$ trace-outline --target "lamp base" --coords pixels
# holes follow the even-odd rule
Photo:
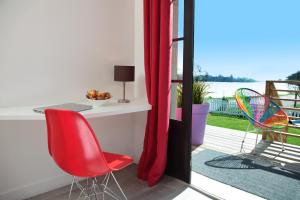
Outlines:
[[[131,101],[127,99],[120,99],[119,98],[118,103],[129,103]]]

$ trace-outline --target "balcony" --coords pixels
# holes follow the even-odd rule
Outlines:
[[[278,140],[277,133],[273,132],[273,138],[267,140],[266,135],[262,134],[248,133],[243,146],[242,143],[245,133],[242,129],[243,125],[245,130],[247,121],[241,117],[242,113],[237,109],[234,99],[222,103],[222,99],[212,99],[210,112],[216,114],[208,116],[208,125],[206,127],[204,142],[201,146],[193,147],[192,156],[192,184],[211,194],[224,199],[270,199],[274,200],[285,199],[300,199],[300,193],[299,189],[300,179],[300,149],[299,126],[290,124],[284,133],[286,139],[284,145],[284,151],[282,151],[282,144]],[[299,102],[296,95],[292,95],[299,92],[299,90],[285,90],[276,88],[274,83],[287,84],[295,84],[300,85],[299,81],[288,82],[286,81],[268,81],[266,94],[276,101],[284,110],[285,108],[291,120],[299,118],[299,108],[293,104],[286,102]],[[232,123],[225,123],[223,119],[232,119]],[[227,115],[236,115],[233,118]],[[278,94],[278,92],[283,92],[286,94]],[[220,115],[219,122],[216,121]]]

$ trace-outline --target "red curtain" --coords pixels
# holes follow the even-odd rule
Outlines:
[[[167,155],[168,130],[169,126],[171,74],[171,62],[172,30],[172,0],[144,0],[144,51],[145,69],[146,85],[148,100],[152,106],[152,110],[148,112],[147,124],[145,133],[144,146],[143,152],[141,156],[138,168],[138,177],[147,181],[149,186],[155,185],[160,179],[164,173],[166,165]]]

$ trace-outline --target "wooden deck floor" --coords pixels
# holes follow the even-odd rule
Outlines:
[[[294,145],[284,144],[285,150],[281,152],[281,143],[277,142],[270,143],[261,141],[261,135],[258,136],[258,145],[255,146],[256,134],[252,133],[248,133],[245,141],[243,151],[240,153],[242,141],[244,136],[244,131],[239,131],[207,125],[206,128],[204,140],[204,144],[198,147],[194,147],[192,154],[195,154],[206,149],[209,149],[229,154],[244,156],[248,156],[248,158],[255,159],[263,164],[276,165],[286,169],[300,173],[300,147]],[[262,198],[220,182],[214,180],[195,172],[192,172],[192,177],[191,184],[210,194],[212,194],[222,199],[238,200],[242,199],[257,200],[262,200]],[[255,147],[255,155],[250,154],[252,151],[252,154]]]
[[[265,142],[261,140],[261,135],[258,136],[258,144],[255,149],[256,134],[252,133],[248,133],[244,144],[243,153],[249,153],[255,151],[257,156],[267,159],[275,164],[279,164],[286,167],[291,168],[291,167],[300,172],[300,146],[292,145],[284,143],[284,151],[282,151],[282,147],[280,142]],[[199,147],[194,149],[193,154],[203,149],[210,149],[226,153],[233,154],[238,154],[240,153],[242,141],[244,136],[244,132],[225,128],[218,127],[207,125],[204,140],[204,144]]]
[[[204,140],[204,144],[198,147],[194,147],[192,153],[195,154],[206,149],[216,150],[217,151],[230,154],[246,156],[272,165],[276,165],[286,169],[300,173],[300,147],[294,145],[284,144],[285,149],[282,153],[282,149],[281,143],[277,142],[270,143],[261,141],[261,135],[258,136],[258,145],[255,146],[256,134],[252,133],[248,133],[245,141],[242,153],[240,153],[242,141],[244,136],[244,132],[230,129],[223,128],[207,125]],[[262,198],[238,189],[211,179],[195,172],[192,172],[192,185],[223,199],[239,200],[242,199],[261,200]],[[255,156],[249,154],[255,150]]]

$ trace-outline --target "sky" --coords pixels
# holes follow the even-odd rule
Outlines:
[[[194,59],[195,65],[199,65],[203,71],[213,75],[232,75],[236,77],[248,77],[259,81],[283,79],[300,69],[300,0],[195,0],[195,35],[194,42],[195,46]],[[183,0],[180,0],[179,17],[179,36],[183,34]],[[180,45],[178,52],[182,55],[182,45]],[[179,66],[182,66],[182,59],[179,59]],[[178,72],[183,71],[178,68]]]

